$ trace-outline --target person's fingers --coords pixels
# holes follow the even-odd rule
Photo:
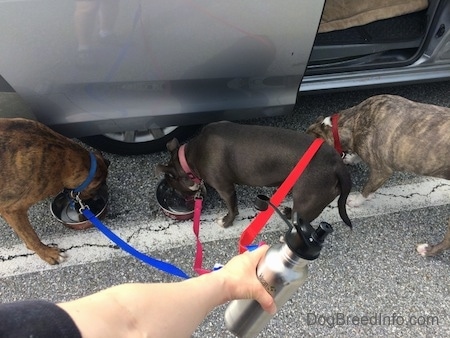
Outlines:
[[[260,304],[263,309],[264,310],[273,315],[276,313],[277,309],[276,304],[273,297],[265,290],[260,290],[255,296],[255,300]]]
[[[239,255],[234,257],[221,269],[216,272],[223,276],[225,283],[225,288],[228,300],[239,299],[255,299],[260,303],[263,309],[271,313],[273,313],[277,310],[272,297],[267,291],[257,278],[256,273],[257,266],[266,253],[269,248],[269,245],[263,245],[252,251],[247,251]]]
[[[257,259],[257,262],[263,258],[269,248],[270,247],[266,244],[263,244],[256,249],[252,251],[247,251],[243,254],[246,254],[252,256],[252,259]]]
[[[256,301],[258,301],[263,309],[273,315],[277,310],[275,302],[271,294],[262,286],[258,279],[254,297]],[[256,260],[256,265],[263,258],[269,248],[269,245],[264,244],[253,251],[247,253],[253,257],[251,258]]]

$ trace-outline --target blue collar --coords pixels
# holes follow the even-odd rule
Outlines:
[[[95,155],[91,152],[90,153],[91,164],[89,174],[88,176],[83,183],[74,189],[73,190],[74,193],[78,193],[85,189],[91,182],[95,175],[97,167],[97,163]]]

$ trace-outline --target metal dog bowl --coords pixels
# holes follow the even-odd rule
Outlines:
[[[166,180],[162,179],[158,184],[156,190],[156,199],[160,207],[164,214],[173,219],[178,220],[187,220],[193,218],[194,214],[194,195],[186,196],[169,186]]]
[[[83,214],[79,212],[80,206],[79,202],[74,202],[68,197],[67,193],[62,192],[56,196],[50,206],[51,212],[56,219],[68,227],[77,230],[83,230],[91,227],[94,225],[85,218]],[[105,183],[99,190],[96,196],[87,200],[83,200],[83,203],[88,206],[92,213],[98,218],[103,217],[106,212],[106,208],[108,203],[108,196],[107,187]]]

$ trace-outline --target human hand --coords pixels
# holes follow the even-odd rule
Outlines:
[[[259,262],[264,256],[269,247],[268,245],[263,245],[258,248],[250,252],[248,251],[234,257],[223,267],[214,274],[220,274],[224,280],[224,283],[228,300],[241,299],[254,299],[259,302],[262,308],[271,314],[275,314],[276,310],[276,305],[273,298],[265,289],[257,278],[256,273],[256,269]]]

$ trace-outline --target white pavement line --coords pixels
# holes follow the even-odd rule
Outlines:
[[[28,250],[21,244],[8,248],[0,248],[0,277],[12,276],[21,274],[54,269],[61,267],[91,263],[127,255],[129,254],[114,247],[113,243],[99,231],[94,229],[83,231],[76,231],[73,235],[62,237],[42,238],[43,243],[57,243],[60,248],[65,248],[68,259],[60,266],[50,266]],[[450,195],[450,182],[445,180],[427,178],[422,182],[413,184],[401,185],[380,189],[372,200],[357,208],[346,208],[351,220],[398,212],[448,204]],[[192,221],[176,222],[169,220],[155,222],[150,220],[144,223],[128,224],[124,226],[117,224],[109,224],[112,231],[139,251],[146,253],[159,249],[165,249],[188,245],[194,246],[195,238],[192,228]],[[256,213],[254,209],[243,209],[232,227],[225,229],[221,228],[216,222],[217,216],[204,211],[201,218],[200,238],[203,243],[223,239],[239,238],[241,233],[248,225]],[[326,208],[315,222],[324,221],[331,223],[337,223],[345,227],[340,218],[337,211],[336,200]],[[281,236],[286,229],[286,225],[274,214],[262,232],[270,232],[279,231]],[[154,258],[164,260],[163,256]],[[286,204],[291,203],[287,199]]]

